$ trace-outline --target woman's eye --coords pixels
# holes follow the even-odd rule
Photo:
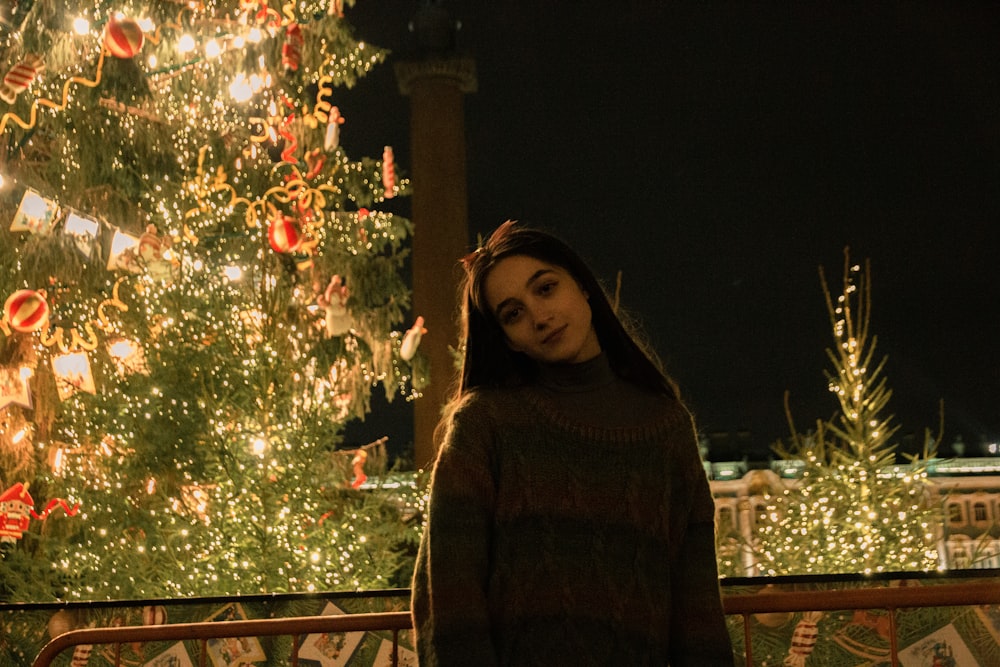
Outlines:
[[[503,312],[501,316],[501,320],[503,324],[510,324],[514,322],[519,316],[521,312],[521,308],[509,308]]]
[[[557,285],[557,281],[552,281],[541,284],[539,287],[539,293],[544,295],[550,293],[554,290]]]

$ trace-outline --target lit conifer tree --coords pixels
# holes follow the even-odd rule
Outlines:
[[[831,420],[817,422],[815,433],[805,436],[797,433],[789,411],[789,422],[793,435],[789,447],[778,445],[775,451],[784,458],[805,461],[802,478],[785,490],[768,497],[769,505],[758,517],[753,549],[759,570],[770,575],[930,570],[939,567],[935,532],[940,524],[940,508],[930,501],[925,485],[927,461],[935,455],[936,441],[926,436],[923,455],[914,458],[906,465],[896,465],[896,451],[892,439],[898,428],[885,412],[892,393],[883,374],[885,360],[875,358],[876,337],[870,335],[870,266],[852,265],[845,248],[842,293],[834,300],[821,267],[820,273],[835,343],[827,352],[834,371],[827,373],[829,390],[838,398],[839,410]]]
[[[420,381],[420,357],[399,354],[409,293],[403,270],[411,224],[393,212],[393,197],[407,193],[408,181],[396,172],[391,149],[377,143],[378,159],[350,160],[341,144],[338,96],[385,59],[385,52],[354,37],[340,0],[275,3],[238,0],[131,2],[35,0],[9,4],[0,39],[2,166],[5,185],[0,201],[0,386],[0,490],[25,482],[38,512],[55,502],[48,515],[6,541],[0,569],[4,601],[127,598],[387,587],[399,565],[392,546],[407,538],[394,500],[357,490],[364,456],[340,449],[345,423],[369,413],[371,389],[381,383],[387,396],[415,397]],[[372,465],[381,454],[377,446],[364,451]]]

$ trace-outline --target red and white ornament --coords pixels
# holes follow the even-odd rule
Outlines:
[[[415,321],[414,325],[404,334],[400,349],[400,357],[406,361],[410,361],[415,355],[421,341],[422,337],[427,331],[424,327],[424,317],[418,316]]]
[[[132,19],[124,18],[117,18],[109,21],[106,27],[104,37],[104,46],[113,56],[122,59],[132,59],[141,49],[144,42],[144,34],[138,22]]]
[[[327,126],[324,138],[324,150],[331,151],[339,145],[340,130],[340,126],[344,124],[345,120],[337,106],[332,106],[327,117]]]
[[[393,198],[395,194],[396,181],[393,149],[389,146],[385,146],[383,151],[382,162],[382,182],[385,192],[384,197],[387,199]]]
[[[85,667],[88,665],[94,645],[86,644],[84,645],[78,645],[74,650],[71,660],[71,667]]]
[[[814,649],[818,638],[818,622],[823,616],[822,612],[810,611],[803,613],[802,618],[794,629],[788,653],[782,663],[784,667],[805,667],[807,659]]]
[[[13,103],[18,95],[27,89],[39,74],[45,71],[45,66],[43,58],[36,54],[27,54],[23,59],[12,67],[4,77],[0,90],[0,98],[9,103]]]
[[[277,253],[288,253],[293,252],[301,246],[302,242],[302,235],[298,225],[292,217],[285,215],[272,219],[269,224],[268,237],[271,246]]]
[[[166,623],[167,617],[166,607],[159,605],[148,605],[143,607],[142,612],[142,621],[143,625],[162,625]]]
[[[44,327],[48,320],[49,314],[49,307],[43,292],[27,289],[15,291],[6,299],[4,307],[4,316],[12,329],[24,333],[31,333]]]

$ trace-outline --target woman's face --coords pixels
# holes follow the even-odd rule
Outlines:
[[[489,272],[483,286],[488,307],[505,334],[509,348],[542,363],[574,363],[590,360],[602,351],[592,323],[592,314],[587,295],[572,276],[563,268],[528,256],[516,255],[501,259]]]

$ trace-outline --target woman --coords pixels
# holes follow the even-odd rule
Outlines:
[[[421,667],[452,666],[655,665],[730,666],[735,664],[721,606],[714,546],[714,506],[698,452],[692,420],[672,384],[623,325],[590,268],[565,244],[549,234],[506,222],[494,232],[484,246],[463,261],[462,320],[465,355],[456,396],[442,425],[445,436],[433,470],[430,507],[413,579],[412,608]]]

